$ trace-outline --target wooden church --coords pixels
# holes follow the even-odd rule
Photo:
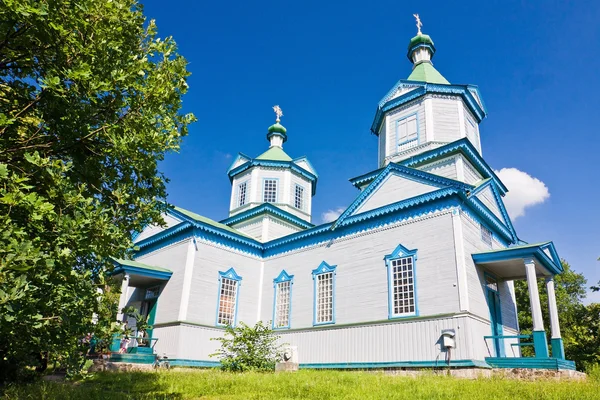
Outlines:
[[[252,325],[261,320],[271,325],[283,342],[297,347],[300,368],[515,368],[574,369],[574,362],[565,360],[556,307],[553,276],[563,270],[553,242],[528,244],[518,238],[502,200],[508,190],[482,156],[479,125],[486,116],[486,108],[477,85],[450,83],[431,63],[436,50],[431,37],[420,32],[409,41],[407,56],[413,65],[411,75],[398,81],[380,101],[370,130],[378,140],[378,169],[349,180],[359,194],[335,222],[313,225],[311,212],[318,179],[317,170],[306,157],[292,158],[284,150],[288,132],[280,123],[281,110],[276,106],[277,122],[266,130],[270,148],[254,158],[240,153],[227,172],[232,187],[229,216],[219,222],[174,206],[164,217],[166,227],[149,226],[135,237],[135,260],[117,260],[114,276],[123,281],[120,307],[133,306],[149,317],[153,329],[147,332],[156,353],[168,355],[172,365],[215,366],[219,362],[211,357],[219,343],[210,339],[223,335],[224,327],[242,322]],[[532,335],[520,334],[513,281],[527,280],[534,328]],[[549,300],[550,327],[544,326],[537,281],[543,277]],[[153,358],[128,349],[129,353],[112,356],[117,361],[153,362]],[[532,346],[536,357],[521,357],[523,346]]]

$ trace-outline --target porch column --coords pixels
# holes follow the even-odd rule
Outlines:
[[[553,277],[548,277],[546,280],[546,286],[548,298],[548,302],[550,318],[551,332],[551,339],[552,355],[554,358],[563,359],[565,358],[563,341],[561,337],[558,314],[556,302],[554,281]]]
[[[126,306],[127,302],[127,292],[129,285],[129,281],[130,277],[129,274],[124,273],[121,286],[121,293],[119,301],[117,317],[117,320],[122,322],[124,316],[122,312],[122,309]]]
[[[535,354],[535,358],[548,358],[548,347],[544,328],[537,282],[535,267],[535,263],[533,259],[524,259],[528,288],[533,324],[533,338]]]

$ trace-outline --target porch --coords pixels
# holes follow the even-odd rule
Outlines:
[[[148,265],[130,260],[114,259],[115,267],[112,275],[115,279],[121,279],[121,292],[118,311],[117,320],[123,322],[124,329],[131,329],[130,333],[115,336],[111,348],[111,361],[149,364],[154,362],[154,347],[159,338],[153,338],[153,331],[152,327],[155,321],[157,306],[160,294],[166,283],[172,275],[172,271],[164,268]],[[144,332],[139,332],[135,319],[124,314],[123,310],[131,305],[147,322],[150,327]]]
[[[575,363],[565,359],[563,341],[561,337],[553,277],[563,271],[560,259],[552,242],[545,243],[525,245],[473,254],[472,257],[476,265],[485,270],[486,282],[485,289],[491,318],[492,334],[484,337],[489,355],[485,361],[494,368],[532,368],[536,369],[575,370]],[[532,335],[503,335],[502,324],[499,314],[499,299],[495,280],[526,280],[528,289],[533,325]],[[550,343],[550,353],[543,319],[537,278],[545,278],[545,289],[547,293],[551,336]],[[524,347],[532,347],[535,355],[531,357],[522,357],[520,349]],[[504,343],[509,343],[513,352],[512,356],[504,354],[508,346]]]

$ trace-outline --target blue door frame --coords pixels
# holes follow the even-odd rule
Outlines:
[[[493,339],[495,354],[496,357],[505,357],[505,349],[503,341],[498,337],[503,335],[503,329],[500,298],[498,291],[498,282],[496,277],[485,272],[485,283],[486,299],[488,304],[490,316],[490,322],[492,334],[495,338]]]

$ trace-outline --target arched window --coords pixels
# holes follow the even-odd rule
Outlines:
[[[418,315],[415,266],[417,250],[407,250],[403,245],[398,245],[395,250],[384,258],[387,269],[388,277],[388,316],[390,319],[400,317]]]
[[[216,326],[235,326],[237,317],[237,309],[239,293],[239,288],[242,278],[237,274],[233,268],[231,268],[225,272],[219,272],[219,294],[217,306]]]

